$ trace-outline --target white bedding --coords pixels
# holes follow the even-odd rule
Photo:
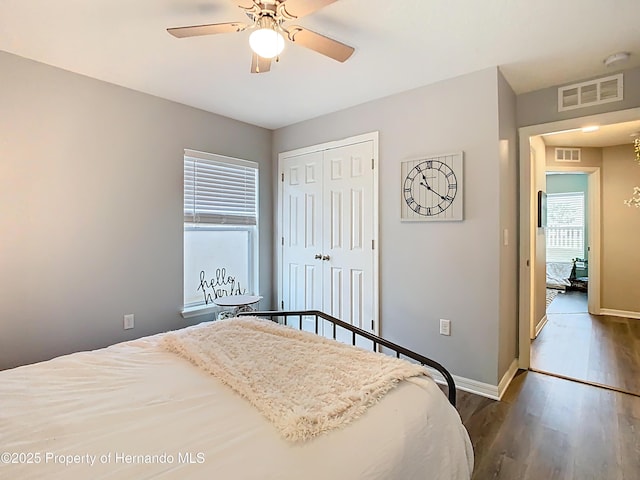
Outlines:
[[[270,421],[283,437],[292,442],[305,441],[350,423],[358,418],[369,408],[377,403],[402,380],[416,376],[429,376],[425,367],[386,355],[335,341],[318,335],[254,317],[246,317],[210,322],[199,329],[185,329],[165,335],[160,346],[185,358],[231,388],[248,401]]]
[[[23,479],[147,478],[180,479],[433,479],[469,479],[474,464],[471,445],[457,413],[449,404],[437,385],[428,378],[413,378],[404,381],[351,425],[300,444],[293,444],[282,439],[274,427],[244,399],[213,377],[181,358],[158,347],[161,334],[94,351],[78,353],[0,373],[0,478]]]
[[[547,288],[551,288],[565,290],[567,286],[571,285],[569,278],[570,277],[573,265],[571,262],[546,262],[546,284]]]

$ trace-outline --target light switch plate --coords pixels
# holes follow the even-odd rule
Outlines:
[[[126,314],[128,315],[124,315],[123,328],[126,329],[133,329],[134,327],[134,314]]]
[[[450,320],[444,319],[440,319],[440,334],[443,335],[449,336],[450,334]]]

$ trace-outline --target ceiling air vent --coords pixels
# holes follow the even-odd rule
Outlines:
[[[564,111],[623,100],[623,73],[590,81],[561,87],[558,90],[558,111]]]
[[[555,148],[555,160],[558,162],[581,162],[581,148]]]

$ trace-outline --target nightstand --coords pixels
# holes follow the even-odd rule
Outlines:
[[[228,296],[223,296],[215,299],[214,302],[218,306],[230,308],[230,310],[224,310],[220,312],[217,318],[222,319],[234,317],[240,312],[254,311],[253,305],[260,301],[264,297],[253,295],[230,295]]]

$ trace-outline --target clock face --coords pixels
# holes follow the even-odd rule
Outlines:
[[[458,182],[455,172],[446,164],[438,160],[425,160],[412,168],[405,177],[403,187],[403,198],[409,208],[416,213],[422,216],[429,217],[437,216],[446,211],[453,203],[458,192]]]

